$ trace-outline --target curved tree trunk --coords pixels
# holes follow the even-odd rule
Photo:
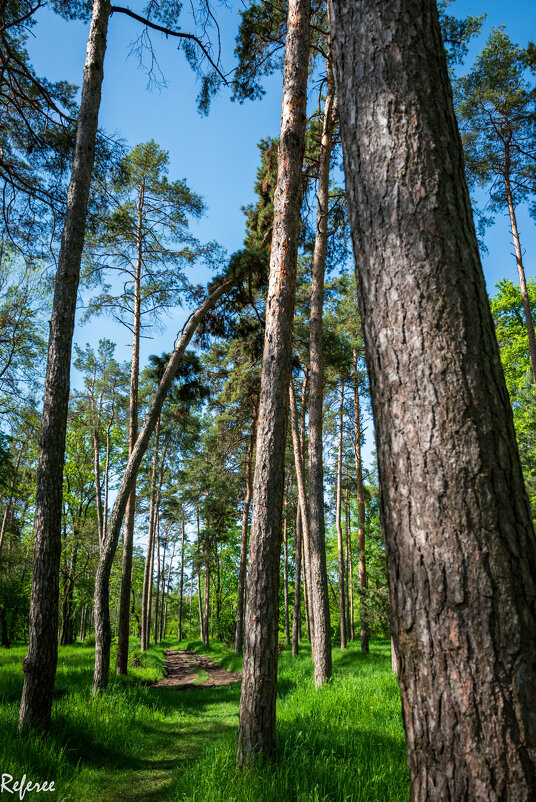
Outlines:
[[[240,765],[255,760],[257,755],[273,756],[275,749],[275,715],[277,671],[279,569],[286,424],[288,408],[288,385],[290,376],[301,190],[301,177],[305,140],[310,0],[290,0],[288,10],[282,112],[275,199],[269,285],[266,307],[266,317],[254,485],[250,553],[251,557],[247,593],[245,649],[239,727],[237,759]]]
[[[410,774],[410,799],[443,802],[535,802],[536,774],[536,544],[518,456],[512,418],[477,246],[437,11],[434,0],[330,0],[348,201],[357,268],[358,291],[376,431],[391,603],[391,624],[397,653]]]
[[[42,426],[36,487],[34,561],[29,622],[29,651],[23,663],[25,676],[19,718],[20,730],[29,725],[47,725],[50,719],[57,662],[59,575],[61,548],[61,519],[63,472],[66,434],[72,340],[89,193],[93,167],[108,23],[110,8],[109,0],[95,0],[88,39],[80,108],[77,124],[75,147],[57,270],[49,339]]]
[[[109,673],[110,647],[111,641],[109,603],[109,583],[111,567],[116,550],[126,506],[129,495],[164,402],[184,353],[198,325],[226,291],[237,284],[237,280],[230,280],[217,287],[190,317],[185,325],[175,348],[171,355],[133,450],[130,456],[121,481],[110,517],[105,539],[100,554],[96,577],[94,597],[95,639],[95,664],[93,686],[93,694],[107,688]]]

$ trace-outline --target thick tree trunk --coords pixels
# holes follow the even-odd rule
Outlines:
[[[138,217],[136,237],[137,245],[137,255],[134,279],[134,305],[132,351],[129,402],[129,458],[132,453],[138,434],[138,397],[141,323],[141,283],[143,260],[143,246],[142,225],[144,201],[144,187],[143,182],[138,193],[137,213]],[[128,668],[129,624],[133,545],[136,504],[136,476],[134,478],[126,509],[123,546],[118,641],[116,671],[117,675],[126,675]]]
[[[180,571],[179,594],[178,621],[178,628],[177,633],[178,641],[181,642],[183,637],[182,621],[183,601],[184,575],[184,566],[185,544],[185,521],[184,514],[183,512],[182,521],[181,552],[181,566]]]
[[[105,539],[100,555],[96,576],[94,597],[95,635],[95,663],[93,693],[103,690],[108,684],[111,639],[109,605],[109,583],[111,567],[116,550],[122,523],[129,494],[162,408],[164,402],[184,353],[198,325],[226,291],[236,284],[235,280],[226,282],[215,289],[194,313],[189,318],[170,358],[148,412],[132,453],[129,458],[111,513]]]
[[[343,433],[344,393],[344,381],[341,385],[339,419],[337,470],[336,501],[336,524],[338,559],[339,588],[340,630],[341,650],[346,649],[346,605],[345,572],[343,541],[343,534],[341,517],[342,511],[342,467]]]
[[[235,634],[235,650],[238,655],[242,653],[244,634],[244,622],[246,595],[247,557],[247,553],[249,518],[253,486],[252,479],[252,467],[257,425],[257,404],[255,404],[252,421],[250,437],[246,454],[245,471],[245,477],[246,485],[242,519],[240,563],[239,571],[237,605],[237,618]]]
[[[29,622],[29,651],[23,663],[25,676],[19,718],[19,729],[32,725],[46,726],[50,720],[57,661],[59,575],[61,548],[61,518],[63,475],[72,341],[81,260],[85,231],[88,199],[93,167],[108,21],[110,12],[109,0],[95,0],[88,40],[73,162],[59,256],[50,328],[42,426],[36,487],[34,561]]]
[[[295,575],[292,632],[292,656],[297,658],[302,634],[301,619],[301,574],[302,562],[301,558],[302,550],[301,523],[301,515],[298,504],[298,508],[296,512],[296,518],[294,540]]]
[[[532,314],[526,281],[523,261],[523,257],[518,230],[516,213],[512,193],[509,174],[509,170],[507,168],[504,178],[505,191],[510,219],[514,247],[519,280],[524,310],[529,346],[529,353],[531,364],[533,379],[536,385],[536,339]],[[509,152],[506,155],[506,163],[508,168],[509,162]]]
[[[291,364],[302,168],[305,138],[310,0],[290,0],[288,10],[282,111],[277,177],[274,201],[274,216],[262,370],[250,548],[250,567],[247,592],[245,648],[237,755],[239,766],[255,760],[256,756],[273,756],[275,751],[275,714],[277,669],[279,565],[288,390]]]
[[[398,656],[412,801],[534,802],[536,782],[536,546],[517,450],[513,423],[478,252],[436,6],[432,0],[330,0],[349,211],[356,257],[358,290],[377,439],[394,640]]]
[[[324,508],[323,453],[323,411],[324,377],[322,341],[322,328],[324,293],[324,277],[327,251],[329,200],[329,180],[333,133],[336,114],[335,88],[330,53],[326,60],[327,86],[319,160],[317,226],[313,258],[310,325],[310,377],[309,400],[309,545],[307,563],[309,589],[314,623],[313,646],[313,658],[316,686],[322,685],[332,675],[331,632],[326,561]],[[341,621],[345,622],[343,611]]]
[[[354,381],[354,446],[356,477],[356,491],[358,511],[358,530],[357,534],[358,556],[358,568],[360,592],[360,635],[361,651],[369,654],[369,627],[367,615],[367,590],[368,584],[366,558],[365,523],[365,516],[366,512],[364,492],[363,473],[361,454],[361,422],[358,375],[358,358],[357,351],[354,351],[353,359]]]

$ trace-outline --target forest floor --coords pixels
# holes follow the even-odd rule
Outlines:
[[[242,663],[235,653],[213,640],[206,650],[199,640],[178,644],[170,639],[140,655],[138,644],[134,640],[128,677],[116,677],[112,673],[109,691],[94,700],[90,695],[94,650],[90,643],[60,648],[52,726],[45,736],[33,732],[20,738],[15,731],[22,684],[21,662],[26,652],[24,645],[0,652],[0,772],[16,779],[54,780],[56,792],[47,797],[51,802],[116,802],[123,800],[150,802],[319,802],[346,800],[353,802],[408,802],[408,781],[399,692],[396,680],[390,669],[389,641],[372,641],[370,655],[362,655],[357,644],[352,644],[343,652],[334,647],[334,680],[315,691],[309,646],[302,645],[298,659],[292,659],[289,648],[280,655],[278,678],[277,762],[236,773],[235,760],[241,683],[236,681]],[[172,685],[165,683],[166,661],[170,672],[179,666],[175,655],[193,664],[186,684]],[[233,679],[224,685],[207,685],[211,672],[227,670]],[[29,792],[24,800],[41,800],[41,795]]]
[[[164,652],[165,660],[164,670],[165,676],[153,684],[152,688],[175,687],[185,690],[196,690],[202,687],[222,687],[242,680],[242,673],[229,671],[209,658],[192,650],[183,650],[169,649]]]

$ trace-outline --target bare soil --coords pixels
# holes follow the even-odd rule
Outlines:
[[[228,685],[242,680],[242,674],[228,671],[207,657],[188,650],[166,650],[165,677],[154,684],[152,687],[175,687],[182,690],[197,690],[203,687],[215,687]],[[199,671],[207,672],[208,677],[200,682],[195,682]]]

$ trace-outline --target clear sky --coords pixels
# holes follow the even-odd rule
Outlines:
[[[229,91],[223,90],[214,101],[208,118],[200,117],[196,110],[195,100],[199,87],[176,41],[155,33],[152,37],[167,87],[147,90],[147,75],[138,65],[137,56],[129,55],[131,42],[140,34],[140,24],[117,13],[110,22],[100,123],[107,132],[121,136],[132,146],[152,138],[170,152],[170,178],[186,178],[191,188],[204,196],[208,206],[208,216],[193,229],[202,240],[218,240],[231,253],[243,246],[244,220],[240,207],[253,200],[253,186],[259,161],[258,142],[262,137],[278,135],[281,104],[282,76],[277,74],[266,81],[266,94],[261,102],[231,103]],[[88,26],[77,22],[65,22],[48,10],[40,10],[30,46],[31,55],[37,72],[52,80],[65,79],[79,85],[81,81]],[[482,47],[492,27],[504,25],[512,40],[524,46],[536,37],[536,8],[533,0],[454,0],[448,12],[457,16],[488,14],[482,34],[472,45],[466,66]],[[502,276],[517,280],[507,218],[502,215],[485,239],[489,252],[483,255],[484,271],[489,291]],[[118,359],[128,359],[130,343],[127,331],[100,320],[77,329],[76,342],[95,344],[102,335],[118,341]],[[231,1],[231,7],[221,6],[217,11],[222,31],[223,63],[228,71],[234,64],[233,51],[241,4]],[[536,275],[536,227],[525,208],[519,214],[520,235],[526,254],[527,275]],[[167,332],[143,343],[142,355],[169,350],[183,316],[180,312],[170,320]],[[191,277],[197,283],[207,278],[201,275]],[[138,2],[129,6],[139,12]]]

